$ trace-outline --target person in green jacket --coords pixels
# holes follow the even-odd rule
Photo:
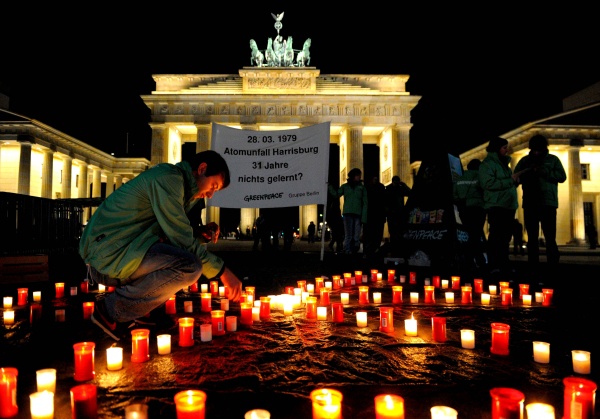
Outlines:
[[[491,274],[502,273],[508,273],[509,263],[509,251],[513,222],[518,205],[516,190],[519,174],[513,172],[509,165],[511,157],[507,155],[509,151],[508,141],[500,137],[495,137],[490,140],[486,149],[487,153],[479,168],[479,182],[483,190],[483,206],[486,211],[489,228],[488,237],[488,264]]]
[[[559,158],[549,153],[547,138],[537,133],[529,141],[530,152],[516,163],[515,171],[523,171],[519,178],[523,189],[522,205],[524,214],[524,224],[528,239],[527,247],[528,251],[528,261],[532,272],[536,271],[539,264],[539,237],[540,224],[546,244],[547,261],[550,266],[558,264],[560,256],[556,240],[556,225],[558,202],[558,183],[566,182],[566,173]]]
[[[198,153],[188,159],[175,164],[162,163],[144,172],[120,187],[107,197],[97,209],[85,227],[79,245],[79,253],[88,268],[89,279],[104,285],[117,287],[114,292],[104,294],[96,301],[91,320],[113,339],[119,340],[118,325],[129,325],[133,321],[148,325],[147,315],[181,290],[197,282],[202,275],[211,280],[220,279],[228,289],[228,298],[234,302],[239,301],[242,285],[236,275],[224,266],[224,261],[207,250],[204,242],[196,235],[187,214],[196,204],[203,205],[205,198],[211,198],[214,193],[227,187],[230,182],[229,168],[221,155],[210,150]],[[204,227],[203,236],[208,235],[216,243],[219,227],[212,223]]]
[[[343,184],[336,190],[330,184],[328,187],[329,192],[333,197],[344,197],[342,213],[343,218],[345,235],[344,240],[344,254],[357,254],[360,248],[360,239],[362,227],[367,221],[367,208],[368,204],[367,191],[361,180],[362,172],[359,168],[352,168],[348,174],[347,182]]]

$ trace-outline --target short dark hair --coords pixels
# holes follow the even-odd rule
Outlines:
[[[469,170],[478,170],[480,166],[481,162],[479,159],[473,159],[468,163],[467,168]]]
[[[540,134],[537,134],[530,138],[529,143],[529,148],[532,150],[538,151],[542,151],[546,150],[548,146],[548,142],[546,137]]]
[[[189,163],[193,171],[196,171],[201,163],[206,163],[207,165],[206,176],[213,176],[221,174],[223,177],[223,188],[227,187],[230,183],[230,172],[226,161],[220,154],[213,150],[207,150],[198,153],[185,160]]]
[[[486,151],[489,152],[497,152],[504,146],[508,144],[507,140],[501,137],[493,137],[489,142],[488,146],[486,147]]]
[[[362,171],[358,168],[352,168],[348,174],[348,179],[351,180],[356,176],[361,175],[362,175]]]

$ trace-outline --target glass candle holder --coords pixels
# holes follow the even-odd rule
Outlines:
[[[337,390],[326,388],[313,390],[310,394],[310,397],[312,404],[313,419],[342,419],[342,408],[341,404],[343,399],[342,393]]]
[[[0,370],[0,418],[8,418],[17,415],[18,411],[17,396],[16,398],[17,390],[17,385],[18,369],[13,367],[2,367]]]
[[[65,282],[58,282],[56,283],[55,284],[55,298],[59,299],[64,297]]]
[[[55,393],[56,391],[56,369],[52,368],[46,368],[44,369],[40,369],[36,371],[36,379],[37,391],[41,392],[45,390]]]
[[[460,330],[461,334],[461,346],[466,349],[471,349],[475,348],[475,331],[471,329],[462,329]]]
[[[271,313],[270,304],[271,298],[268,296],[261,296],[260,299],[260,312],[259,316],[261,320],[269,320],[270,318]]]
[[[225,326],[225,310],[212,310],[211,313],[212,335],[215,336],[220,336],[225,335],[226,331]]]
[[[499,387],[490,389],[490,393],[492,400],[491,412],[492,414],[492,419],[518,419],[523,418],[524,410],[524,403],[525,395],[521,392],[515,389],[509,388]]]
[[[344,317],[343,304],[342,302],[337,303],[336,301],[336,303],[332,303],[331,308],[332,306],[332,318],[333,322],[340,323],[344,321]]]
[[[32,419],[45,419],[54,418],[54,392],[43,390],[45,391],[40,391],[30,394],[30,411]]]
[[[194,345],[194,318],[188,317],[183,317],[178,319],[179,333],[179,341],[178,343],[180,347],[188,347]]]
[[[458,419],[458,414],[457,410],[447,406],[433,406],[430,410],[431,415],[431,419]]]
[[[589,351],[577,350],[572,350],[572,359],[573,371],[578,374],[591,374],[591,354]]]
[[[163,355],[170,354],[171,352],[171,335],[169,334],[159,334],[161,335],[157,335],[157,345],[158,353],[159,355]]]
[[[392,394],[379,394],[374,397],[375,408],[375,412],[376,418],[393,419],[405,419],[404,399],[400,396]]]
[[[393,287],[392,285],[392,303],[394,304],[398,304],[402,303],[403,299],[402,293],[403,289],[403,286],[398,285],[394,285]]]
[[[432,337],[435,342],[441,343],[446,342],[446,317],[432,317]]]
[[[314,296],[308,296],[306,302],[306,318],[309,319],[316,319],[317,317],[317,298]]]
[[[470,286],[462,286],[461,289],[461,303],[464,304],[472,304],[473,300],[472,299],[472,287]]]
[[[368,322],[367,321],[367,312],[361,311],[357,311],[356,314],[357,327],[367,327]]]
[[[71,408],[71,419],[98,419],[97,402],[97,389],[96,385],[90,384],[83,384],[72,387],[70,390]]]
[[[106,349],[106,366],[108,371],[114,371],[122,369],[123,365],[123,348],[121,347],[112,346]]]
[[[150,329],[135,329],[131,331],[132,349],[131,362],[137,363],[138,362],[145,362],[150,359],[149,350],[149,341]]]
[[[323,306],[329,306],[330,302],[330,291],[324,288],[323,287],[320,291],[320,305]]]
[[[212,309],[212,295],[209,291],[209,293],[202,293],[200,294],[201,300],[201,311],[204,312],[210,312]]]
[[[241,302],[240,305],[240,324],[247,325],[252,325],[253,323],[252,310],[253,306],[252,303],[248,302]]]
[[[475,278],[477,279],[474,279],[474,292],[477,293],[482,293],[483,291],[483,279],[479,278]]]
[[[435,299],[434,295],[435,287],[432,285],[425,285],[424,288],[424,302],[429,304],[434,303],[435,303]]]
[[[595,414],[595,398],[597,387],[596,383],[587,379],[578,377],[567,377],[563,379],[564,389],[563,419],[593,419]]]
[[[451,288],[454,290],[460,290],[460,276],[451,276]]]
[[[358,287],[359,293],[359,299],[358,303],[361,304],[369,304],[369,300],[368,295],[369,287],[367,286],[360,286]]]
[[[530,403],[525,406],[525,410],[527,414],[527,418],[534,419],[555,419],[555,411],[554,407],[548,404],[542,403]]]
[[[533,357],[535,362],[542,363],[550,363],[550,343],[538,341],[533,341]]]
[[[95,375],[95,358],[94,354],[95,346],[95,342],[80,342],[73,345],[74,353],[74,377],[75,381],[88,381],[94,379]]]
[[[200,390],[185,390],[175,394],[174,399],[177,415],[177,419],[193,419],[191,418],[201,419],[205,419],[205,408],[207,397],[206,393]]]
[[[383,332],[394,332],[394,321],[393,317],[394,307],[379,307],[380,313],[380,325],[379,329]]]
[[[491,353],[498,355],[509,355],[509,335],[510,327],[508,324],[500,323],[492,323],[491,326],[492,335],[491,338]]]

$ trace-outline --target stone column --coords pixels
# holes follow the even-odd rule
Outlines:
[[[78,193],[78,198],[88,198],[88,167],[86,162],[82,162],[79,166],[80,169],[79,172]]]
[[[398,175],[402,181],[406,183],[410,186],[412,186],[412,179],[410,163],[410,154],[409,131],[410,127],[398,126],[394,126],[391,132],[392,133],[391,144],[392,148],[391,152],[392,166],[392,176]]]
[[[364,180],[364,160],[363,151],[362,126],[350,126],[349,131],[349,135],[347,141],[347,165],[347,172],[354,168],[359,168],[363,175]]]
[[[123,182],[123,178],[122,175],[114,175],[115,181],[115,190],[122,186]]]
[[[111,172],[107,172],[106,177],[107,177],[106,186],[106,192],[105,196],[106,198],[115,190],[114,179],[115,175]]]
[[[299,232],[301,237],[307,237],[307,229],[311,220],[318,226],[319,219],[318,221],[318,208],[316,204],[312,205],[305,205],[301,207],[300,226],[299,225],[300,230]]]
[[[25,195],[30,195],[31,166],[31,159],[32,143],[29,138],[23,138],[25,139],[18,138],[20,145],[20,153],[18,175],[18,193]]]
[[[93,168],[92,171],[92,198],[100,198],[101,196],[101,170],[98,168]]]
[[[53,199],[52,193],[53,189],[53,163],[54,151],[50,149],[44,149],[43,154],[42,178],[41,197],[46,198]]]
[[[71,156],[63,156],[62,160],[63,162],[62,175],[62,179],[61,194],[62,198],[68,199],[71,198],[72,178],[72,160],[73,160]]]
[[[582,179],[580,156],[580,152],[581,145],[575,145],[572,143],[568,150],[568,170],[567,179],[569,186],[569,201],[570,209],[571,231],[571,242],[577,244],[581,244],[585,242],[585,230],[583,204]]]
[[[165,125],[151,125],[152,131],[151,160],[151,165],[154,166],[160,163],[167,162],[168,160],[168,137],[168,130]]]
[[[210,149],[211,141],[211,129],[212,125],[210,124],[206,125],[197,125],[196,153],[200,152],[205,151]]]
[[[240,228],[242,233],[245,234],[246,230],[246,226],[249,225],[251,230],[255,220],[258,216],[258,208],[242,208],[240,211]]]

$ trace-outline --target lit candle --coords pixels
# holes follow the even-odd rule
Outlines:
[[[506,287],[505,287],[501,289],[501,305],[506,306],[512,305],[513,301],[512,294],[513,289]]]
[[[354,273],[355,283],[362,283],[362,271],[356,270]]]
[[[508,288],[510,285],[508,281],[500,281],[499,284],[499,288],[501,292],[503,290],[501,289]]]
[[[237,317],[232,315],[233,316],[226,316],[225,321],[226,319],[226,330],[230,332],[234,332],[237,331]]]
[[[454,292],[450,291],[449,292],[445,292],[445,297],[446,303],[454,303]]]
[[[41,291],[34,291],[33,294],[33,301],[36,302],[40,302],[41,300]],[[12,296],[11,298],[11,305],[12,303]]]
[[[542,301],[542,305],[545,306],[550,306],[552,301],[553,291],[553,289],[542,288],[542,293],[543,297]]]
[[[464,304],[472,304],[472,287],[470,286],[462,286],[461,289],[461,303]]]
[[[524,403],[525,395],[521,392],[511,388],[499,387],[490,389],[490,393],[492,400],[492,419],[515,418],[522,418],[524,411]]]
[[[309,291],[302,291],[301,294],[301,301],[305,303],[308,296],[309,298],[310,294],[307,292]],[[324,291],[328,291],[330,290],[322,289],[321,291],[326,290]]]
[[[13,297],[9,296],[7,296],[3,298],[3,308],[12,308],[13,301]]]
[[[411,314],[411,318],[409,319],[405,319],[405,335],[408,336],[417,336],[417,321],[414,317],[412,313]]]
[[[80,288],[82,293],[88,293],[89,291],[89,284],[87,280],[85,280],[80,283]]]
[[[377,276],[378,270],[376,269],[371,269],[370,274],[371,272],[371,280],[372,282],[376,282],[378,280]]]
[[[240,324],[247,325],[251,325],[253,324],[253,320],[252,303],[248,302],[241,302],[240,305]]]
[[[208,284],[204,283],[203,283],[201,284],[200,285],[200,291],[201,293],[205,293],[209,292],[208,289]]]
[[[30,305],[30,324],[33,324],[41,320],[42,314],[42,304],[40,303],[35,302]]]
[[[460,276],[451,276],[451,283],[452,289],[459,290],[460,288]]]
[[[174,397],[175,405],[176,407],[177,419],[205,419],[205,406],[207,397],[206,393],[200,390],[185,390],[177,393]]]
[[[492,295],[496,295],[497,293],[497,286],[495,285],[489,285],[489,294]]]
[[[96,385],[90,384],[83,384],[72,387],[70,390],[71,406],[71,419],[81,419],[96,418],[98,417],[97,406],[97,389]]]
[[[28,301],[28,288],[18,288],[17,291],[18,296],[17,303],[18,306],[26,305]]]
[[[226,334],[225,326],[225,310],[212,310],[210,314],[211,314],[212,334],[214,336],[221,336]]]
[[[317,309],[317,320],[327,320],[327,317],[328,307],[324,306],[318,306]]]
[[[433,281],[432,285],[437,288],[441,288],[441,277],[438,275],[434,275],[433,277]]]
[[[349,293],[347,292],[342,292],[344,293],[340,293],[340,299],[342,304],[349,304]]]
[[[382,297],[381,292],[374,292],[373,295],[373,303],[376,304],[380,304],[381,302]]]
[[[315,285],[311,283],[312,284],[307,284],[306,286],[307,292],[310,292],[308,293],[313,294],[315,291]]]
[[[182,347],[188,347],[194,345],[194,333],[193,329],[194,325],[194,318],[188,317],[183,317],[178,319],[179,331],[179,340],[178,344]]]
[[[329,306],[330,302],[330,291],[324,288],[320,290],[320,305],[323,306]]]
[[[523,296],[529,294],[529,288],[530,288],[529,284],[519,284],[519,298],[523,300]]]
[[[580,374],[591,374],[591,354],[589,351],[577,350],[572,350],[572,356],[573,372]]]
[[[383,332],[393,332],[394,330],[393,315],[394,307],[380,307],[380,327],[379,329]]]
[[[594,382],[584,378],[576,377],[567,377],[563,379],[564,389],[564,405],[563,418],[567,419],[576,418],[586,419],[595,417],[595,402],[597,386]]]
[[[332,290],[332,281],[324,281],[324,287],[330,290]]]
[[[210,324],[201,324],[200,327],[200,334],[201,342],[208,342],[212,340],[213,330],[213,326]]]
[[[478,293],[482,293],[483,291],[483,279],[474,279],[474,292]]]
[[[555,410],[553,406],[548,404],[542,403],[530,403],[525,406],[527,414],[527,419],[555,419]]]
[[[399,396],[391,394],[381,394],[374,397],[375,404],[375,419],[404,419],[404,399]]]
[[[18,372],[17,368],[9,367],[0,367],[0,417],[5,418],[15,416],[18,412],[18,407],[16,393],[17,395],[17,382]]]
[[[94,350],[95,346],[95,342],[81,342],[73,344],[74,354],[74,377],[75,381],[88,381],[94,379],[95,375]]]
[[[148,405],[141,403],[134,403],[136,404],[131,404],[125,407],[125,419],[148,419]]]
[[[65,283],[63,282],[59,282],[55,283],[55,296],[58,300],[58,298],[63,298],[64,296],[64,291]]]
[[[399,285],[395,285],[393,286],[392,287],[392,303],[394,304],[398,304],[402,303],[403,299],[402,294],[403,288],[404,287]]]
[[[454,409],[450,407],[444,406],[434,406],[430,409],[431,415],[431,419],[457,419],[459,413]]]
[[[309,319],[316,319],[317,317],[317,298],[313,296],[310,296],[307,298],[305,310],[306,308],[306,318]]]
[[[165,303],[165,313],[168,314],[176,314],[176,298],[175,296],[171,296]]]
[[[93,301],[87,301],[82,303],[83,317],[83,319],[90,319],[92,314],[93,314],[95,302]]]
[[[219,285],[218,281],[210,281],[209,284],[209,291],[211,295],[212,296],[217,297],[219,293]]]
[[[427,303],[435,303],[435,299],[434,294],[435,287],[431,285],[425,285],[424,288],[424,302]]]
[[[14,324],[15,313],[14,310],[5,310],[3,313],[4,324],[6,325],[10,325]]]
[[[379,271],[376,275],[376,280],[378,281],[382,281],[382,273],[379,273]]]
[[[484,305],[489,305],[490,303],[490,294],[488,293],[481,293],[481,304]]]
[[[272,299],[268,296],[261,296],[260,299],[260,319],[263,320],[269,320],[271,315],[270,304],[270,300]]]
[[[257,321],[256,322],[260,321],[260,307],[258,307],[254,306],[253,308],[252,306],[252,318],[253,322]]]
[[[360,286],[358,287],[359,293],[359,299],[358,303],[361,304],[369,304],[368,292],[369,288],[368,286]]]
[[[529,294],[526,294],[522,295],[522,304],[526,306],[531,306],[532,302],[532,296]]]
[[[121,347],[112,346],[106,349],[107,370],[114,371],[122,369],[123,365],[123,348]]]
[[[149,350],[149,341],[150,329],[135,329],[131,331],[132,349],[131,362],[137,363],[138,362],[145,362],[150,359]]]
[[[410,295],[410,303],[411,303],[415,304],[419,302],[419,296],[418,292],[411,292]]]
[[[56,369],[50,368],[41,369],[36,371],[36,378],[37,392],[41,392],[45,390],[54,393],[56,392]]]
[[[542,303],[543,301],[543,293],[541,292],[535,292],[535,299],[536,303]]]
[[[342,419],[342,410],[341,403],[343,398],[342,393],[336,390],[324,388],[314,390],[309,394],[312,402],[312,407],[313,419]]]
[[[388,273],[387,278],[388,282],[394,282],[395,280],[395,270],[393,269],[388,269]]]
[[[344,321],[343,303],[339,302],[341,303],[332,303],[332,318],[334,322],[338,322],[339,323]]]
[[[262,409],[254,409],[245,413],[244,419],[270,419],[271,417],[270,412],[266,410]]]
[[[293,306],[294,306],[292,298],[285,298],[283,302],[283,312],[285,316],[291,316],[293,313]]]
[[[491,353],[498,355],[509,355],[509,333],[510,327],[508,324],[498,323],[491,323],[491,329],[492,333],[491,340]]]
[[[209,292],[205,293],[201,293],[200,295],[201,299],[201,311],[204,312],[210,312],[212,309],[211,303],[212,301],[212,294]]]
[[[255,300],[255,295],[256,295],[254,286],[246,286],[245,289],[247,296],[247,301],[253,303]]]
[[[349,273],[344,273],[343,276],[344,286],[346,286],[347,287],[352,285],[352,280],[353,274],[348,272]]]
[[[324,278],[322,277],[316,277],[315,280],[315,292],[319,292],[321,288],[325,287],[324,286]]]
[[[189,292],[193,292],[194,293],[198,292],[199,288],[198,287],[198,282],[196,281],[188,287]]]
[[[446,341],[446,317],[432,317],[432,337],[435,342],[442,343]]]
[[[444,289],[448,289],[449,283],[450,282],[446,279],[442,279],[441,282],[441,288]]]
[[[163,355],[170,354],[171,352],[171,335],[169,334],[159,334],[161,335],[157,335],[157,343],[158,353],[159,355]]]
[[[54,392],[43,390],[45,391],[40,391],[30,394],[30,407],[31,419],[54,419]]]
[[[540,363],[549,363],[550,359],[550,344],[546,342],[533,341],[533,353],[534,361]]]
[[[367,327],[368,322],[367,319],[367,312],[363,311],[357,311],[356,314],[357,327]]]
[[[218,288],[218,292],[220,297],[224,297],[225,295],[225,287],[223,286],[219,286]]]
[[[475,331],[470,329],[462,329],[460,330],[461,334],[461,346],[466,349],[471,349],[475,348]]]
[[[409,272],[409,283],[412,284],[416,284],[417,282],[417,276],[416,272],[412,271],[414,272]]]
[[[106,288],[105,285],[101,284],[98,284],[98,292],[103,293],[101,292],[105,292]]]

